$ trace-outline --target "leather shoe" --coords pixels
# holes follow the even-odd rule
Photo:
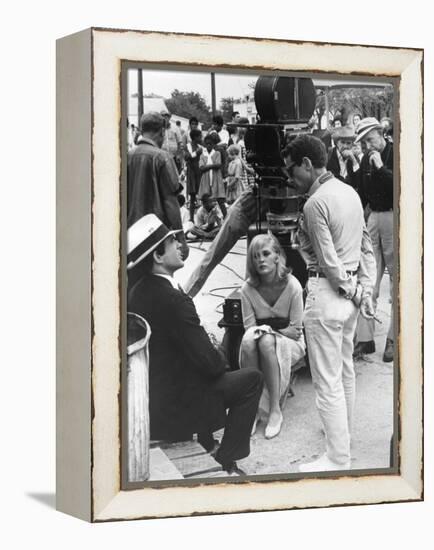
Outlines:
[[[388,338],[387,337],[386,344],[383,356],[383,362],[392,362],[394,359],[394,341]]]
[[[229,464],[230,465],[222,466],[222,467],[228,474],[229,475],[234,475],[243,476],[247,475],[245,471],[238,467],[237,463],[234,461]]]
[[[351,461],[343,464],[339,464],[335,462],[328,458],[329,457],[325,454],[318,459],[313,462],[299,465],[299,471],[308,473],[309,472],[321,472],[328,471],[349,470],[351,467]]]
[[[265,438],[268,439],[274,438],[276,436],[280,433],[283,421],[283,417],[282,413],[280,413],[278,418],[275,422],[271,423],[269,419],[269,421],[265,429]]]
[[[375,342],[376,341],[372,340],[371,341],[359,342],[355,345],[353,353],[353,356],[358,356],[362,355],[371,354],[375,352]]]

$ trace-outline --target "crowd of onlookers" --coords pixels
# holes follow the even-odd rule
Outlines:
[[[173,159],[178,172],[179,181],[183,188],[178,197],[180,204],[184,230],[189,239],[213,239],[227,213],[227,210],[254,179],[254,171],[246,161],[246,150],[244,138],[246,131],[246,126],[225,126],[221,115],[213,116],[211,127],[206,131],[201,130],[199,120],[193,116],[189,119],[188,131],[184,130],[179,119],[174,125],[171,121],[171,113],[163,110],[160,114],[165,118],[165,135],[162,147]],[[129,128],[129,150],[135,146],[141,134],[138,128],[132,124]],[[248,119],[241,117],[236,111],[232,117],[231,123],[243,125],[248,124]]]

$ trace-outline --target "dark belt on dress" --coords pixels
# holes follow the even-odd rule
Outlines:
[[[316,277],[322,278],[326,278],[326,275],[323,273],[315,270],[310,269],[307,271],[308,277],[313,277],[318,278]],[[346,271],[347,274],[351,276],[353,276],[357,274],[357,270],[353,271]]]

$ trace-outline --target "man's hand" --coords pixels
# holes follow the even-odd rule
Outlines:
[[[182,260],[184,261],[188,258],[189,254],[189,248],[185,240],[180,243],[181,245],[181,252]]]
[[[360,312],[362,316],[366,319],[371,320],[374,318],[375,312],[373,305],[372,298],[371,296],[366,296],[362,298],[360,306]]]
[[[369,162],[374,168],[379,169],[383,166],[383,164],[380,153],[377,151],[372,151],[369,155]]]
[[[344,149],[341,153],[342,157],[344,160],[351,159],[351,160],[353,164],[357,161],[351,149]]]
[[[290,323],[289,327],[285,330],[285,336],[297,341],[300,339],[303,333],[302,327],[293,325]]]

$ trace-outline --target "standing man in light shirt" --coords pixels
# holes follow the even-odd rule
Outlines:
[[[290,185],[301,194],[307,194],[308,198],[304,206],[298,233],[300,244],[300,251],[306,262],[308,271],[307,296],[304,315],[304,323],[312,377],[316,395],[316,404],[323,424],[326,437],[326,452],[317,461],[299,466],[301,472],[346,470],[351,468],[350,442],[355,398],[355,375],[352,355],[353,351],[353,341],[359,309],[361,314],[368,318],[373,318],[372,291],[375,279],[375,262],[370,238],[365,225],[362,205],[356,191],[339,180],[326,170],[327,156],[326,150],[321,140],[310,135],[303,135],[290,142],[283,154],[290,177]]]

